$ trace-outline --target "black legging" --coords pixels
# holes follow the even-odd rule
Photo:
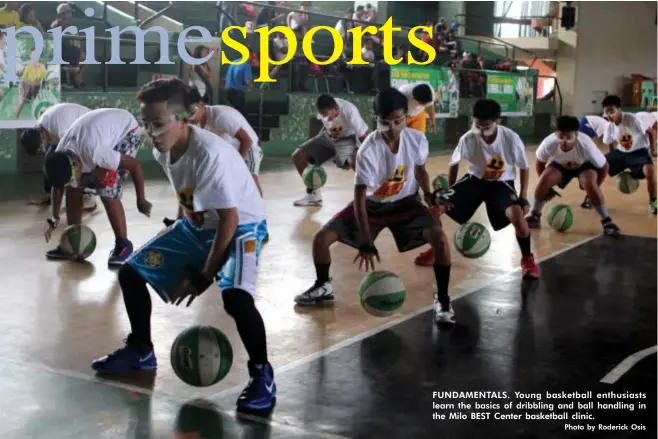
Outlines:
[[[239,111],[247,119],[247,105],[245,92],[235,89],[227,88],[227,99],[232,107]]]

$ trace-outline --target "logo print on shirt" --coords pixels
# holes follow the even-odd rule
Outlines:
[[[630,150],[633,144],[633,136],[629,133],[624,133],[619,137],[618,142],[621,147],[626,150]]]
[[[183,188],[177,191],[177,197],[182,208],[184,212],[188,218],[194,225],[198,226],[202,226],[204,222],[204,212],[195,212],[193,200],[194,200],[194,188]]]
[[[392,197],[400,193],[407,179],[405,167],[404,165],[398,165],[393,174],[387,178],[375,192],[373,195],[376,199],[383,200]]]
[[[577,163],[579,162],[571,161],[564,161],[566,162],[561,162],[560,165],[567,169],[574,170],[579,168],[581,166]]]
[[[336,126],[328,129],[329,132],[332,137],[336,138],[340,137],[341,134],[343,130],[343,127],[341,126]]]
[[[501,156],[495,156],[487,160],[485,167],[483,178],[485,180],[499,180],[503,174],[505,170],[505,162]]]

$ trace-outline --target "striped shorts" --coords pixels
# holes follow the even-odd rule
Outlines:
[[[249,149],[249,150],[245,158],[245,161],[251,174],[259,175],[260,168],[263,156],[262,149],[258,148],[255,152],[253,147]]]

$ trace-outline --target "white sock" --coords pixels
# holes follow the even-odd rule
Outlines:
[[[607,208],[605,205],[601,205],[599,206],[593,206],[601,218],[603,220],[604,220],[609,217],[609,213]]]

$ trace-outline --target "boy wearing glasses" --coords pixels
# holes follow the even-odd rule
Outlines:
[[[361,116],[356,106],[350,102],[324,94],[318,97],[317,102],[318,119],[322,121],[323,127],[319,134],[301,145],[292,155],[293,162],[300,176],[309,164],[320,166],[324,163],[333,158],[335,165],[344,170],[354,169],[354,160],[358,145],[364,141],[369,132],[368,126]],[[322,206],[322,198],[319,190],[307,189],[306,196],[294,202],[294,206]]]
[[[531,231],[525,218],[530,206],[527,200],[529,168],[523,142],[513,130],[497,124],[501,113],[500,105],[495,101],[490,99],[480,99],[473,105],[473,128],[461,137],[451,159],[448,179],[450,187],[438,198],[454,207],[445,214],[459,224],[464,224],[469,221],[481,204],[485,203],[488,217],[494,230],[498,232],[512,223],[516,233],[516,238],[522,254],[521,265],[523,277],[527,279],[539,278],[539,271],[531,251]],[[460,161],[467,161],[469,165],[468,173],[457,182]],[[520,175],[520,186],[518,194],[515,188],[516,171],[518,167]]]
[[[296,303],[302,305],[323,305],[333,303],[333,291],[329,270],[331,261],[330,246],[338,241],[358,250],[359,267],[365,266],[366,270],[375,269],[375,259],[380,260],[374,241],[385,227],[392,232],[399,252],[405,252],[429,243],[432,247],[435,258],[434,269],[438,290],[434,297],[434,318],[437,323],[454,323],[454,315],[448,293],[450,270],[450,248],[440,221],[433,216],[418,194],[419,188],[423,190],[425,202],[434,207],[441,213],[443,206],[436,206],[425,165],[428,155],[428,141],[421,131],[406,128],[407,98],[397,89],[387,89],[376,96],[374,104],[377,121],[377,130],[368,136],[356,155],[354,201],[336,215],[316,234],[313,244],[313,255],[317,278],[314,285],[295,298]]]
[[[263,320],[254,302],[258,268],[258,260],[264,234],[261,223],[265,220],[265,204],[240,154],[229,144],[211,132],[188,124],[186,110],[189,106],[187,86],[176,78],[151,81],[138,92],[141,114],[147,131],[153,142],[155,159],[162,167],[177,195],[180,215],[177,222],[137,251],[119,271],[118,277],[131,327],[131,332],[124,346],[92,363],[92,368],[102,374],[125,375],[158,368],[151,335],[151,299],[147,284],[166,302],[178,305],[187,299],[187,307],[218,280],[226,312],[235,320],[238,332],[249,356],[248,368],[250,380],[237,401],[238,409],[267,410],[273,406],[276,394],[273,369],[267,358],[266,334]]]
[[[128,240],[125,213],[121,200],[122,194],[122,184],[130,172],[134,183],[137,197],[137,208],[143,215],[150,216],[151,205],[145,198],[144,180],[141,165],[136,157],[140,145],[139,126],[133,115],[124,109],[97,109],[86,113],[76,120],[60,141],[55,151],[47,155],[44,167],[46,176],[52,186],[52,195],[51,216],[47,220],[46,242],[50,240],[53,231],[59,224],[59,216],[63,194],[66,190],[66,211],[68,224],[80,224],[84,192],[85,188],[95,188],[104,206],[115,235],[115,246],[109,257],[108,266],[113,267],[120,267],[133,251],[132,243]],[[46,253],[48,259],[58,260],[70,258],[58,247]]]

